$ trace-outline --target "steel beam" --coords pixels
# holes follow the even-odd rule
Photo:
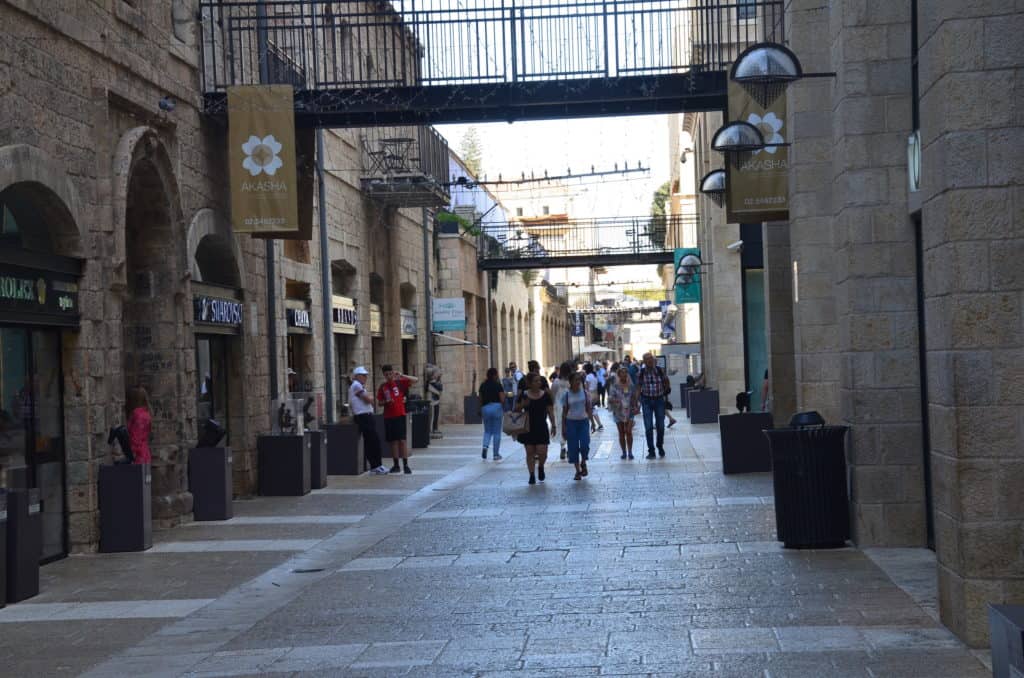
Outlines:
[[[673,263],[674,251],[663,251],[661,252],[646,252],[640,255],[632,253],[616,254],[590,254],[586,255],[507,258],[482,258],[478,260],[478,270],[517,270],[584,267]]]

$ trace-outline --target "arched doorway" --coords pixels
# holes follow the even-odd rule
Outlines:
[[[194,388],[196,411],[197,438],[210,420],[224,427],[228,433],[223,444],[244,448],[245,410],[244,366],[245,361],[243,273],[241,251],[227,222],[211,209],[201,209],[193,218],[188,230],[188,247],[192,282],[193,326],[195,354]]]
[[[196,426],[191,390],[186,375],[193,370],[183,359],[190,337],[186,337],[183,323],[179,322],[185,300],[184,231],[178,192],[167,150],[154,130],[138,128],[127,133],[119,144],[115,161],[115,210],[123,213],[124,292],[122,310],[123,343],[121,360],[125,391],[140,385],[147,390],[153,422],[151,439],[153,519],[156,524],[172,525],[191,512],[192,498],[186,487],[185,442],[194,438]]]
[[[65,423],[85,420],[85,405],[65,406],[65,357],[77,358],[80,317],[78,286],[82,270],[82,241],[77,194],[60,166],[42,151],[26,145],[0,147],[0,488],[38,490],[43,527],[42,562],[64,557],[70,546],[66,458],[70,450],[79,458],[89,458],[89,441],[80,435],[68,444]],[[80,493],[92,492],[92,487],[82,487]]]

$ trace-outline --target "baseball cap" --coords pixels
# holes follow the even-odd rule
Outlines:
[[[368,375],[369,373],[366,368],[362,366],[357,366],[353,371],[353,375]]]

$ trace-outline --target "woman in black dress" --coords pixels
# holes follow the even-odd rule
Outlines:
[[[527,376],[527,388],[520,395],[516,404],[516,411],[527,411],[529,423],[529,431],[519,436],[518,440],[526,448],[526,462],[529,473],[529,484],[535,484],[537,480],[545,481],[544,464],[547,458],[547,449],[550,442],[550,436],[556,434],[556,423],[552,399],[549,391],[543,388],[543,379],[540,374],[532,373]],[[551,425],[549,434],[548,421]]]

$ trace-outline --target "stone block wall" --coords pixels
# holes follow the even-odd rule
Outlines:
[[[1024,506],[1021,489],[1024,471],[1024,276],[1024,162],[1021,158],[1024,118],[1024,13],[1018,3],[929,3],[919,20],[921,119],[923,154],[922,199],[929,418],[940,607],[943,622],[974,647],[988,643],[987,603],[1024,603]]]

